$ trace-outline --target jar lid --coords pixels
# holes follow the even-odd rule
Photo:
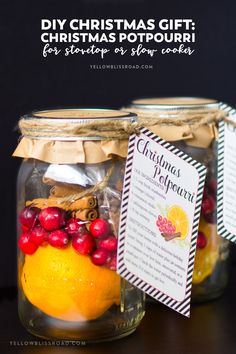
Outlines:
[[[63,137],[63,140],[102,140],[104,137],[104,133],[109,130],[107,126],[116,128],[121,122],[134,123],[137,119],[137,114],[118,110],[94,108],[63,108],[61,109],[54,109],[38,111],[35,111],[30,114],[24,115],[20,120],[19,126],[24,136],[36,139],[40,139],[61,140]],[[85,132],[89,133],[87,136]]]
[[[91,122],[97,120],[127,120],[129,121],[135,118],[136,115],[132,113],[116,110],[109,109],[91,108],[65,108],[61,109],[54,109],[39,111],[35,111],[28,115],[23,116],[23,118],[30,119],[46,119],[48,120],[53,119],[54,121],[57,119],[62,122],[62,121],[71,123],[75,122],[77,123],[81,122],[82,123]]]
[[[219,103],[216,99],[212,99],[193,97],[158,97],[156,98],[146,98],[134,100],[129,107],[137,109],[144,109],[169,111],[180,110],[202,110],[219,109]]]

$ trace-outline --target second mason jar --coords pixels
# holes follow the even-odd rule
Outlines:
[[[196,160],[204,164],[207,168],[207,174],[202,203],[197,245],[193,275],[192,300],[196,302],[213,299],[221,295],[227,283],[228,275],[227,265],[229,250],[229,242],[217,235],[216,193],[217,195],[217,139],[218,133],[217,126],[217,122],[227,114],[220,109],[219,103],[215,100],[201,98],[179,97],[169,97],[167,98],[155,98],[134,100],[128,108],[129,110],[138,114],[139,123],[144,125],[164,139],[169,141]],[[191,176],[186,176],[186,178],[191,178]]]
[[[63,109],[37,112],[22,117],[19,124],[23,136],[13,156],[24,158],[18,176],[18,256],[19,316],[26,329],[33,334],[43,338],[87,341],[91,342],[118,338],[133,332],[140,322],[144,314],[144,294],[119,276],[116,271],[117,242],[122,186],[128,140],[123,128],[135,120],[135,115],[124,112],[108,110]]]

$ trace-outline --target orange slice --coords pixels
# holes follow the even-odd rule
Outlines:
[[[181,236],[175,239],[178,240],[182,240],[186,238],[188,234],[189,230],[189,224],[188,217],[186,213],[180,206],[176,205],[170,207],[167,214],[167,218],[176,228],[176,232],[181,234]]]

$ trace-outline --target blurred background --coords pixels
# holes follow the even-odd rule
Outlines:
[[[0,28],[1,34],[1,53],[0,57],[1,111],[0,127],[1,139],[1,174],[0,193],[1,197],[0,210],[1,240],[2,254],[0,258],[1,273],[0,286],[14,286],[16,282],[15,190],[16,177],[20,159],[10,157],[16,146],[19,134],[16,128],[20,115],[34,110],[60,106],[93,106],[118,108],[135,98],[145,96],[204,96],[225,101],[236,107],[236,68],[235,16],[236,4],[234,0],[213,0],[189,2],[181,0],[176,1],[112,0],[103,1],[93,0],[32,2],[23,0],[19,1],[1,0]],[[196,44],[194,44],[195,53],[191,56],[177,55],[157,56],[153,59],[145,57],[137,59],[125,59],[119,60],[110,56],[106,63],[112,64],[127,63],[153,64],[153,70],[91,70],[89,64],[101,64],[100,58],[75,56],[67,57],[50,57],[46,59],[41,56],[42,49],[40,23],[41,18],[125,18],[129,19],[166,18],[192,18],[196,24]]]

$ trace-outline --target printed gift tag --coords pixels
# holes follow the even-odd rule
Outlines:
[[[205,167],[169,143],[163,140],[145,128],[140,128],[140,135],[130,136],[121,209],[118,257],[118,271],[121,276],[157,300],[186,316],[190,317],[190,305],[192,277],[201,204],[206,171]]]
[[[223,237],[233,242],[236,242],[236,212],[235,214],[236,206],[236,125],[223,121],[222,121],[219,126],[218,160],[218,177],[217,200],[217,213],[218,217],[217,219],[218,233]],[[224,109],[229,112],[228,121],[236,122],[236,111],[229,106],[228,109]]]

